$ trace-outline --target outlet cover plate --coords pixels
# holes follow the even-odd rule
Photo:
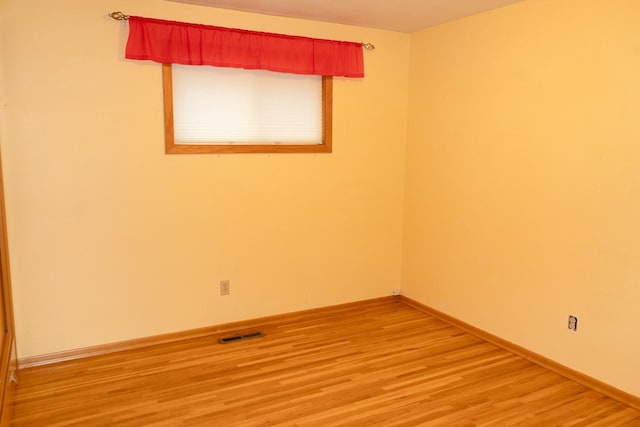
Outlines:
[[[228,280],[221,280],[220,283],[220,294],[221,296],[225,296],[230,294],[230,281]]]

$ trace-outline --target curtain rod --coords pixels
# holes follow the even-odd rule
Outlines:
[[[129,19],[129,15],[124,14],[124,13],[119,11],[115,11],[110,13],[109,12],[108,16],[116,20],[121,21],[125,21]],[[364,48],[368,50],[375,50],[375,46],[371,43],[363,43],[365,42],[361,43],[363,47]]]

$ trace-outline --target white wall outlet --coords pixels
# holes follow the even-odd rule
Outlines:
[[[225,296],[230,294],[230,281],[228,280],[221,280],[220,283],[220,294],[221,296]]]
[[[392,295],[395,296],[400,296],[401,293],[399,289],[395,289],[393,290],[392,291]]]

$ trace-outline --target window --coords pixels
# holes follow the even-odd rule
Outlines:
[[[127,59],[148,60],[163,64],[163,77],[165,124],[165,145],[167,153],[238,153],[242,152],[277,153],[331,153],[332,109],[332,76],[364,78],[363,43],[330,40],[187,23],[134,16],[127,16],[129,31],[125,55]],[[255,93],[252,85],[243,84],[234,85],[219,75],[226,95],[209,95],[201,97],[199,92],[209,84],[195,84],[196,98],[221,98],[228,102],[213,108],[207,105],[204,120],[200,119],[201,113],[190,111],[198,102],[182,99],[184,87],[200,77],[174,78],[173,74],[179,67],[170,64],[181,64],[191,66],[210,66],[242,70],[257,69],[296,75],[323,76],[314,78],[319,91],[312,90],[320,100],[308,112],[305,107],[308,95],[300,94],[293,96],[289,85],[268,94],[267,99],[278,101],[268,107],[250,97],[248,102],[238,102]],[[184,117],[204,125],[202,129],[225,130],[230,116],[235,124],[230,134],[201,136],[201,129],[194,131],[188,122],[185,128]],[[295,99],[295,104],[277,120],[262,114],[271,111],[271,106],[281,104],[289,106],[289,98]],[[244,113],[228,112],[229,105],[244,104]],[[278,122],[285,125],[273,134],[271,127]],[[299,114],[300,121],[291,119],[291,111]],[[312,130],[315,136],[311,136],[299,130]]]
[[[168,154],[189,153],[328,153],[332,151],[331,140],[332,118],[332,77],[268,72],[270,71],[203,66],[190,66],[163,64],[164,105],[165,119],[165,149]]]

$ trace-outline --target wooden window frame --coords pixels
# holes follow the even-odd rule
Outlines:
[[[332,104],[333,80],[331,76],[322,76],[322,144],[242,144],[176,144],[174,136],[173,87],[172,68],[171,64],[162,64],[163,77],[164,113],[165,154],[222,154],[245,153],[332,153]]]

